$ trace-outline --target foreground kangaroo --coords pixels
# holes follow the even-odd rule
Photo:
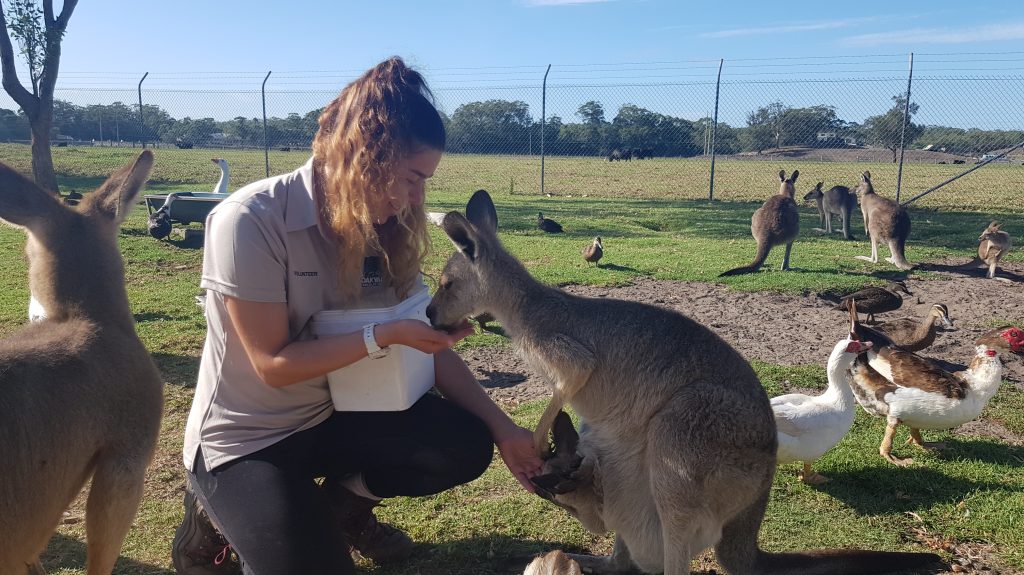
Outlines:
[[[850,550],[794,554],[770,554],[759,549],[757,540],[776,466],[777,433],[768,397],[751,367],[740,354],[710,330],[677,312],[645,304],[608,298],[582,298],[539,283],[503,247],[497,236],[497,213],[487,192],[476,191],[467,206],[466,216],[454,211],[446,215],[441,225],[458,250],[448,259],[427,313],[433,325],[447,330],[464,324],[467,317],[488,312],[500,321],[520,355],[550,384],[554,394],[535,432],[538,449],[546,452],[548,432],[565,402],[570,404],[585,422],[588,461],[600,468],[599,490],[590,482],[588,504],[572,511],[589,529],[616,531],[615,551],[611,557],[572,556],[586,572],[623,573],[638,568],[647,573],[689,574],[691,557],[714,545],[720,565],[731,574],[879,573],[919,565],[938,559],[931,554],[895,554]]]
[[[753,262],[747,266],[738,267],[721,273],[719,277],[744,274],[758,271],[765,261],[772,247],[785,244],[785,252],[781,270],[788,270],[792,245],[799,232],[799,211],[794,199],[795,191],[794,186],[800,171],[793,171],[791,177],[787,180],[784,170],[779,171],[780,187],[778,193],[769,198],[752,216],[751,232],[757,243],[757,251]]]
[[[70,503],[91,477],[91,485],[86,506],[87,574],[110,575],[142,496],[144,475],[155,448],[162,410],[162,378],[137,334],[127,296],[123,264],[118,247],[118,227],[132,209],[153,165],[152,153],[145,150],[133,164],[120,170],[72,209],[7,166],[0,164],[0,218],[26,230],[31,292],[46,309],[47,318],[27,325],[0,342],[0,486],[0,574],[43,573],[38,558]]]
[[[842,223],[842,232],[845,240],[855,240],[850,230],[851,215],[857,203],[856,197],[847,186],[834,186],[826,191],[822,192],[823,182],[818,182],[813,189],[804,196],[805,201],[815,200],[820,220],[820,228],[816,228],[817,231],[824,231],[829,234],[833,233],[832,222],[832,215],[839,215]]]
[[[905,245],[911,229],[911,220],[905,208],[894,201],[877,195],[874,191],[869,172],[865,171],[856,191],[859,195],[865,230],[871,243],[871,256],[856,256],[857,258],[874,263],[878,262],[878,245],[884,243],[888,245],[891,255],[886,260],[904,271],[915,267],[905,259]]]

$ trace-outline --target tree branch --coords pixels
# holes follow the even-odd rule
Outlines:
[[[43,0],[43,6],[46,41],[46,48],[42,70],[39,79],[39,99],[42,106],[52,106],[52,99],[58,74],[61,52],[61,43],[69,20],[77,4],[77,0],[65,0],[61,15],[54,20],[52,0]]]
[[[2,69],[2,84],[5,90],[11,97],[23,110],[27,116],[32,117],[38,112],[38,99],[22,85],[18,77],[15,64],[15,57],[2,4],[0,4],[0,69]]]

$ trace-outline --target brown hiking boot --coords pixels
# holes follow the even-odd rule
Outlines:
[[[378,520],[372,510],[381,502],[364,498],[353,493],[339,483],[326,481],[324,487],[336,522],[351,549],[379,564],[402,559],[410,555],[414,547],[413,541],[402,531]]]
[[[225,539],[211,522],[206,512],[202,508],[190,486],[186,483],[186,490],[184,500],[185,514],[182,524],[177,528],[172,545],[172,561],[178,575],[242,575],[243,571],[240,563]]]

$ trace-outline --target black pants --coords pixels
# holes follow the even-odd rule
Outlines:
[[[252,575],[324,574],[336,575],[356,572],[342,537],[333,526],[328,503],[314,479],[320,477],[334,478],[357,472],[362,473],[369,491],[380,497],[430,495],[473,480],[483,473],[493,457],[493,440],[482,421],[451,402],[429,393],[407,410],[399,412],[336,412],[327,420],[313,428],[295,434],[271,446],[208,471],[199,456],[191,480],[198,497]]]

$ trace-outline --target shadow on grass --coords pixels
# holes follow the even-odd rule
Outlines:
[[[397,575],[460,575],[521,574],[533,558],[549,551],[559,549],[569,553],[586,553],[581,547],[556,542],[516,538],[503,535],[489,535],[437,544],[418,544],[412,557],[400,565],[388,565],[387,573]]]
[[[169,384],[187,388],[194,388],[197,380],[200,358],[196,357],[162,353],[156,352],[151,355],[165,381]]]
[[[603,269],[614,271],[618,271],[634,273],[641,273],[636,268],[609,263],[603,264],[598,263],[597,266],[598,268]]]
[[[1014,490],[1011,486],[996,482],[967,480],[950,476],[917,463],[907,468],[900,468],[887,463],[883,466],[880,457],[878,466],[849,472],[833,472],[829,474],[831,481],[820,487],[822,491],[829,494],[863,515],[888,515],[928,508],[940,503],[959,502],[966,494],[981,491],[999,492]],[[1001,455],[992,455],[1000,459],[1008,459],[1013,456],[1005,450]],[[910,455],[910,447],[900,449],[900,456]],[[991,448],[998,450],[1000,446],[992,444]],[[920,457],[920,453],[914,453],[915,457]]]
[[[80,540],[60,534],[56,534],[51,539],[42,556],[42,564],[47,573],[53,573],[60,570],[80,570],[84,571],[86,563],[86,543]],[[119,575],[174,575],[175,571],[166,567],[148,564],[120,556],[112,573]]]
[[[955,461],[967,461],[1006,466],[1016,468],[1024,468],[1024,446],[1017,446],[991,441],[976,440],[953,437],[944,440],[945,448],[935,452],[936,456],[944,460]]]
[[[160,312],[148,312],[142,313],[133,314],[136,323],[141,323],[155,321],[185,321],[191,319],[191,316],[175,315],[171,315]]]

